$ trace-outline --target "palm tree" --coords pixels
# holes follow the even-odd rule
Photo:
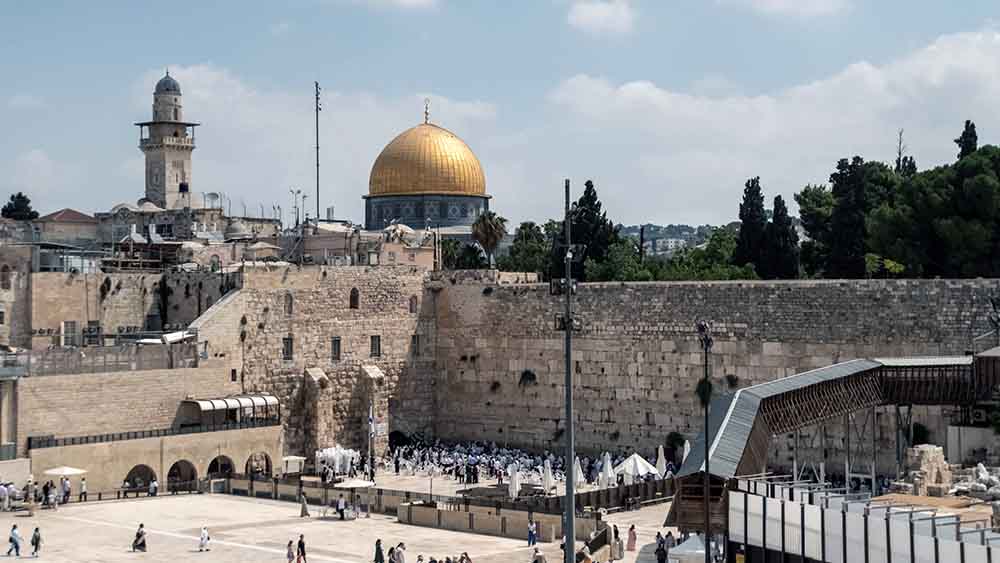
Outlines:
[[[491,211],[484,211],[476,220],[471,227],[472,231],[472,238],[479,243],[488,256],[490,268],[494,267],[494,256],[496,249],[501,241],[507,233],[506,227],[507,219],[504,218]]]

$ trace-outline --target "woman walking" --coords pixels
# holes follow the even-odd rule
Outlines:
[[[295,559],[295,553],[293,541],[289,539],[287,546],[287,563],[293,563]]]
[[[634,525],[631,525],[628,532],[627,543],[626,547],[627,551],[636,551],[637,535]]]
[[[377,539],[375,545],[375,549],[373,563],[385,563],[384,555],[382,548],[381,539]]]

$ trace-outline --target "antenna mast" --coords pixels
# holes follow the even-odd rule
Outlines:
[[[314,82],[315,90],[315,130],[316,142],[315,144],[316,156],[316,221],[318,225],[320,215],[320,149],[319,126],[319,112],[322,110],[320,98],[321,88],[318,81]]]

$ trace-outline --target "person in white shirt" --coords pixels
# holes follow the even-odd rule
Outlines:
[[[341,520],[345,520],[346,502],[342,494],[338,497],[337,506],[337,511],[339,515]]]
[[[0,510],[5,511],[9,511],[9,501],[8,490],[5,485],[0,485]]]
[[[87,484],[86,479],[84,476],[81,480],[80,489],[80,498],[81,502],[87,502]]]
[[[199,544],[199,552],[204,551],[210,551],[209,543],[210,541],[210,537],[207,530],[207,527],[202,527],[200,535]]]

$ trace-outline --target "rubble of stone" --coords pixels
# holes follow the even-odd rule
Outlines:
[[[959,468],[951,466],[945,458],[943,447],[925,444],[906,449],[905,476],[903,480],[894,482],[891,487],[892,492],[915,495],[941,497],[947,494],[955,494],[953,484],[953,475]]]

